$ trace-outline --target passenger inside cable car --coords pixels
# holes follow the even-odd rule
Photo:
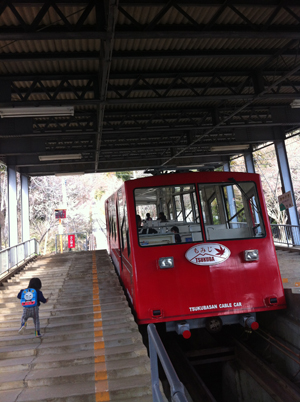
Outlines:
[[[177,226],[173,226],[171,229],[171,232],[175,234],[175,242],[177,243],[181,243],[181,237],[179,233],[179,230]]]
[[[154,234],[158,232],[155,229],[146,227],[144,229],[143,227],[141,223],[142,223],[141,218],[141,216],[137,214],[136,217],[136,219],[138,231],[139,234]]]

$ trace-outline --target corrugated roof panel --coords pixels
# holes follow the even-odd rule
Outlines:
[[[159,12],[162,8],[163,7],[125,7],[124,5],[123,9],[137,21],[141,24],[149,23]],[[117,20],[117,24],[120,25],[131,25],[132,23],[119,9]]]
[[[30,94],[27,100],[30,101],[48,101],[50,100],[46,93],[42,93],[44,92],[38,93],[34,93]],[[70,92],[64,93],[65,92],[61,92],[56,96],[55,100],[74,100],[78,99],[76,95],[74,93]],[[85,100],[94,99],[93,95],[91,93],[87,93],[84,98]],[[19,101],[21,102],[20,98],[14,94],[12,94],[12,101]]]
[[[281,9],[277,16],[275,17],[273,23],[271,24],[277,25],[275,24],[294,25],[299,25],[299,23],[297,19],[286,10],[285,9]],[[299,6],[297,7],[288,7],[299,17],[300,15],[300,8]]]
[[[160,19],[156,18],[163,7],[123,7],[123,9],[141,25],[148,25],[153,21],[157,21],[157,26],[164,25],[188,25],[195,26],[188,18],[174,7],[171,7]],[[251,23],[259,25],[266,23],[276,8],[275,6],[269,7],[260,6],[262,7],[245,7],[237,5],[236,9],[248,19]],[[183,11],[193,19],[197,24],[208,24],[221,7],[222,6],[201,6],[195,7],[182,5],[181,7]],[[247,25],[247,21],[240,16],[235,10],[227,6],[215,22],[216,25],[228,24]],[[289,24],[296,24],[296,19],[282,8],[272,22],[273,25],[286,23]],[[118,14],[117,24],[122,25],[130,25],[131,21],[120,10]],[[299,7],[290,7],[295,13],[299,12]]]
[[[144,109],[147,105],[147,109],[152,110],[158,110],[162,108],[166,109],[170,108],[174,109],[175,108],[192,108],[201,107],[208,108],[215,107],[219,106],[220,101],[212,101],[214,100],[207,101],[191,100],[188,102],[185,101],[184,103],[176,101],[174,102],[166,102],[162,103],[158,102],[150,103],[146,105],[138,101],[133,103],[118,105],[112,105],[108,104],[106,108],[107,111],[117,109],[122,109],[130,111],[134,104],[134,109]],[[233,105],[236,106],[241,104],[241,102],[234,102]]]
[[[56,87],[61,84],[61,81],[57,80],[51,80],[41,79],[42,83],[47,87]],[[29,88],[33,82],[34,81],[13,81],[18,88],[25,89]],[[69,82],[71,85],[83,87],[88,84],[88,80],[76,80],[70,79]]]
[[[111,72],[118,71],[138,72],[141,73],[149,71],[157,72],[162,71],[178,72],[179,73],[183,71],[199,71],[234,70],[243,69],[250,70],[265,63],[269,57],[265,57],[249,58],[245,57],[239,58],[227,58],[223,57],[217,58],[200,58],[189,58],[164,59],[146,59],[132,60],[112,61],[112,68]]]
[[[296,98],[291,95],[291,97],[287,99],[264,99],[263,101],[265,105],[270,106],[278,106],[283,105],[281,106],[288,105]],[[261,100],[258,100],[253,102],[253,106],[262,102]]]
[[[186,109],[203,108],[220,107],[220,101],[207,101],[205,102],[193,101],[181,103],[182,102],[167,102],[162,104],[158,102],[156,103],[151,103],[146,105],[138,102],[134,104],[134,109],[137,110],[142,110],[146,108],[153,111],[157,110],[166,109],[178,109],[182,110]],[[268,106],[277,105],[285,105],[291,103],[294,99],[292,95],[288,100],[277,99],[264,99],[263,103]],[[131,104],[113,105],[109,104],[105,107],[107,112],[118,110],[130,111],[133,107],[133,105]],[[238,100],[232,101],[228,100],[225,105],[222,101],[222,108],[241,107],[246,103],[242,100]],[[262,103],[262,99],[257,99],[252,106],[261,105]]]
[[[147,78],[147,82],[151,85],[170,85],[174,83],[183,83],[176,77],[172,77],[168,78]],[[184,77],[184,80],[188,83],[196,85],[205,85],[210,82],[212,78],[212,74],[208,72],[208,76],[201,76],[201,75],[194,77]],[[220,74],[220,75],[224,81],[230,83],[234,82],[241,83],[248,77],[246,75],[242,76],[236,75],[233,71],[231,75],[224,75]],[[110,80],[110,84],[117,86],[119,85],[128,86],[132,85],[135,81],[135,79],[128,80],[130,79],[123,80],[120,79]],[[146,85],[140,80],[139,85]],[[216,76],[214,82],[218,83],[218,79]]]
[[[72,25],[77,23],[86,8],[87,4],[80,6],[73,6],[75,7],[57,5],[62,12],[65,17]],[[34,20],[38,14],[41,9],[43,4],[39,7],[29,6],[19,7],[14,7],[26,24],[31,24]],[[43,27],[53,25],[65,25],[65,23],[60,16],[53,7],[50,7],[43,18],[39,23],[39,27]],[[7,6],[1,15],[0,22],[0,26],[6,25],[7,26],[19,26],[20,22],[10,9]],[[96,17],[95,12],[91,12],[88,16],[84,23],[85,24],[96,24]]]
[[[116,39],[114,42],[114,51],[136,51],[141,50],[145,51],[164,50],[183,50],[188,49],[192,50],[209,49],[209,50],[220,49],[224,50],[231,49],[265,49],[282,48],[290,41],[286,39],[248,39],[224,38],[202,39],[177,39],[179,38],[169,39],[162,38],[160,39],[134,39],[124,40]]]
[[[156,92],[150,90],[146,90],[140,91],[132,91],[127,98],[129,100],[134,98],[138,99],[139,98],[155,98],[159,99],[163,98],[164,92],[163,90],[159,90]],[[201,96],[201,90],[198,91],[198,96],[190,87],[185,89],[173,89],[168,92],[167,97],[194,97]],[[229,96],[234,94],[229,88],[226,87],[222,88],[210,88],[205,92],[205,96],[225,95]],[[109,92],[107,98],[108,99],[121,99],[118,95],[112,92]],[[249,94],[253,93],[253,88],[247,88],[244,92],[244,94]],[[161,94],[161,98],[159,97],[157,93]],[[120,94],[125,94],[125,91]]]
[[[18,41],[0,41],[0,46],[1,52],[6,53],[23,53],[46,52],[71,52],[94,51],[100,51],[100,40],[85,39],[67,40],[59,40],[48,40],[30,41],[26,40]]]
[[[7,74],[18,74],[22,75],[26,74],[30,75],[35,74],[55,74],[77,73],[82,70],[83,74],[89,73],[96,74],[98,67],[98,62],[90,60],[85,61],[81,60],[70,60],[52,61],[48,60],[44,61],[36,61],[34,62],[28,61],[8,62],[0,64],[0,74],[4,75]]]

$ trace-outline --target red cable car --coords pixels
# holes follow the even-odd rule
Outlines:
[[[190,329],[205,327],[212,331],[219,331],[223,325],[239,323],[248,328],[257,329],[256,312],[287,308],[274,245],[261,186],[260,177],[256,174],[224,172],[191,172],[160,175],[127,181],[121,188],[106,201],[106,215],[109,252],[136,314],[138,324],[166,322],[166,331],[175,331],[185,337],[190,337]]]

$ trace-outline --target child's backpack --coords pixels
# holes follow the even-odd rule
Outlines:
[[[37,292],[35,289],[31,288],[28,288],[22,291],[21,300],[21,305],[24,307],[33,307],[37,306],[38,302],[38,299]]]

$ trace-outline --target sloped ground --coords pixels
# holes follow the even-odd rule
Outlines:
[[[286,289],[292,288],[300,286],[300,258],[299,260],[300,249],[293,249],[292,251],[287,248],[282,247],[282,248],[276,250],[279,266],[283,283],[283,287]]]
[[[117,401],[127,402],[131,401],[152,402],[151,389],[150,366],[147,353],[113,268],[105,251],[73,253],[38,259],[19,274],[4,284],[0,291],[0,305],[1,309],[0,326],[0,402],[37,402]],[[42,282],[42,290],[45,297],[50,297],[48,303],[40,305],[40,317],[42,338],[35,338],[33,322],[30,318],[24,335],[18,334],[22,312],[20,302],[16,297],[20,289],[27,288],[30,277],[39,277]]]

